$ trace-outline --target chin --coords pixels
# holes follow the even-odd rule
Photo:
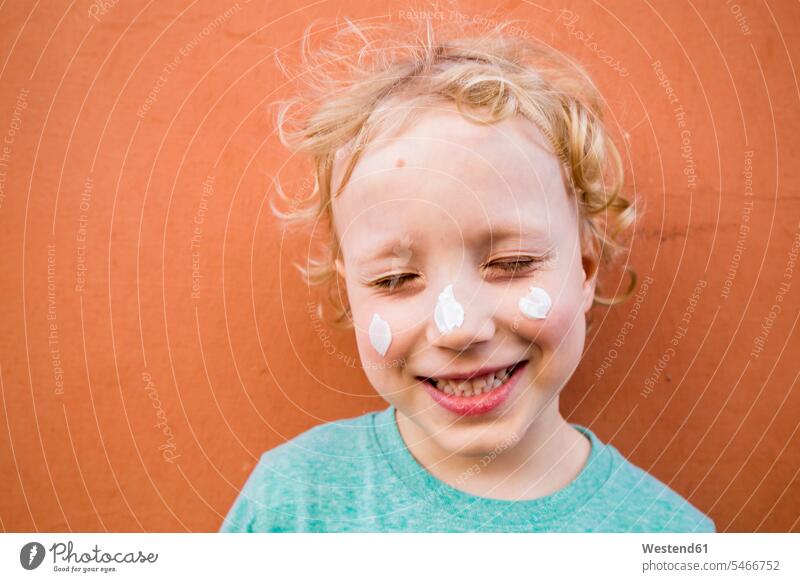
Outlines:
[[[459,422],[448,425],[440,425],[429,431],[425,429],[438,446],[454,455],[481,458],[487,455],[493,457],[498,455],[516,445],[523,436],[524,423],[515,418],[506,416],[489,423],[470,424]]]

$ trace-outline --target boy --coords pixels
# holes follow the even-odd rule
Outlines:
[[[327,255],[313,261],[306,274],[309,283],[345,284],[338,317],[351,323],[367,378],[390,406],[382,411],[319,426],[264,454],[221,527],[221,531],[572,531],[659,531],[714,532],[714,522],[672,490],[625,459],[614,447],[602,443],[589,428],[566,422],[558,408],[558,395],[580,362],[586,334],[586,316],[594,303],[610,303],[595,296],[598,269],[623,247],[617,239],[634,221],[634,207],[621,195],[622,171],[618,154],[599,117],[599,97],[583,74],[551,49],[502,34],[503,25],[485,34],[437,43],[429,23],[424,39],[407,54],[400,48],[374,48],[348,63],[353,76],[343,81],[331,77],[320,91],[324,99],[295,134],[297,148],[315,157],[317,185],[307,208],[278,216],[291,220],[326,220],[331,232]]]

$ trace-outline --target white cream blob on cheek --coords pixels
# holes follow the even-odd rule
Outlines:
[[[368,330],[370,342],[374,348],[381,356],[385,356],[391,343],[392,339],[391,329],[388,323],[376,313],[373,316]]]
[[[434,318],[437,326],[441,333],[449,333],[463,324],[465,312],[462,306],[455,298],[452,283],[441,292],[438,298],[434,313]]]
[[[552,306],[552,301],[548,293],[543,289],[539,287],[530,287],[529,292],[519,300],[518,307],[523,314],[530,319],[542,319],[546,317]]]

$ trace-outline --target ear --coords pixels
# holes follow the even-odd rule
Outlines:
[[[582,255],[582,268],[584,275],[584,279],[582,288],[582,292],[584,301],[584,313],[587,313],[593,305],[595,295],[598,271],[599,271],[599,261],[594,257],[590,255]]]

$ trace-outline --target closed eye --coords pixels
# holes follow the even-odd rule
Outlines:
[[[413,274],[403,274],[399,275],[396,275],[375,281],[373,285],[382,289],[389,289],[389,290],[398,288],[402,286],[407,282],[417,276]]]
[[[520,257],[510,260],[496,261],[487,265],[487,268],[494,269],[498,269],[505,273],[509,273],[514,275],[520,272],[525,272],[545,261],[542,259],[531,257]]]
[[[499,260],[488,264],[484,267],[492,269],[498,269],[505,274],[511,274],[512,276],[532,270],[537,266],[547,261],[549,257],[519,257],[508,260]],[[391,290],[397,289],[404,286],[419,275],[408,273],[390,276],[373,282],[371,285],[380,289]]]

